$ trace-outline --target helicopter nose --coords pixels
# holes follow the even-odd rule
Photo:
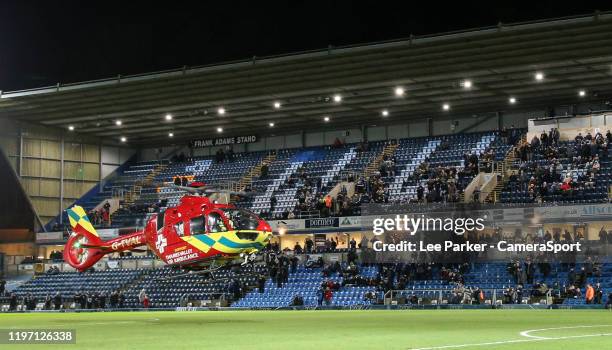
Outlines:
[[[271,227],[266,221],[262,220],[258,223],[257,231],[261,231],[270,232],[272,231]]]

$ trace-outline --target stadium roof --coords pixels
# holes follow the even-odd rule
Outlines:
[[[0,93],[0,116],[63,128],[74,127],[76,132],[117,140],[126,136],[130,144],[140,145],[169,142],[169,131],[174,134],[173,142],[199,137],[281,133],[369,124],[392,123],[402,120],[539,107],[588,99],[603,99],[612,93],[612,13],[599,13],[595,15],[498,26],[359,46],[332,48],[324,50],[183,69],[27,90]],[[405,92],[401,97],[396,94],[396,87],[402,87]],[[587,92],[583,98],[577,94],[582,88]],[[341,95],[341,101],[334,101],[334,95]],[[471,87],[465,87],[465,80],[470,80]],[[542,74],[542,80],[535,79],[538,72]],[[516,104],[509,103],[510,98],[516,98]],[[165,120],[169,112],[173,120]],[[216,130],[223,127],[222,135]],[[278,100],[280,108],[273,106]],[[324,116],[331,118],[326,124]]]

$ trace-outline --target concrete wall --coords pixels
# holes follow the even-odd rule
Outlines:
[[[19,177],[21,182],[43,224],[48,222],[76,200],[92,188],[100,183],[100,181],[133,155],[136,151],[117,145],[103,145],[100,140],[64,130],[23,123],[18,124],[7,120],[0,120],[0,148],[8,158],[11,165]]]

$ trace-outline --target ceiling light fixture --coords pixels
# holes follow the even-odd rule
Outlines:
[[[544,78],[544,74],[541,72],[536,72],[535,75],[535,80],[538,81],[542,81]]]

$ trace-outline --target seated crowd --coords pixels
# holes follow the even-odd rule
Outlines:
[[[514,150],[515,157],[519,159],[518,170],[516,174],[512,175],[506,190],[511,192],[516,191],[527,192],[530,200],[536,202],[545,202],[550,195],[559,195],[565,198],[570,198],[578,192],[595,189],[597,181],[597,176],[601,168],[601,160],[608,160],[608,149],[612,139],[612,134],[609,130],[605,136],[598,132],[593,136],[589,133],[584,137],[580,132],[572,142],[560,142],[558,129],[551,129],[549,133],[544,132],[539,136],[534,136],[531,141],[525,140],[521,141]]]

